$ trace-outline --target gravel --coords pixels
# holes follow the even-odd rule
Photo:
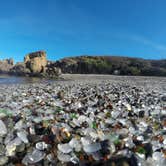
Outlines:
[[[24,82],[12,84],[0,84],[0,165],[35,165],[39,166],[46,165],[117,165],[161,166],[166,166],[166,77],[147,77],[98,75],[73,75],[67,74],[61,76],[65,79],[60,81],[55,81],[28,83]]]

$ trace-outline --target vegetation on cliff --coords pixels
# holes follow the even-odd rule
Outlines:
[[[107,74],[128,75],[132,75],[153,76],[166,76],[166,59],[162,60],[147,60],[139,58],[122,57],[114,56],[79,56],[77,57],[71,57],[62,59],[56,62],[56,67],[60,67],[62,71],[62,73],[73,73],[78,74],[76,73],[83,74]]]

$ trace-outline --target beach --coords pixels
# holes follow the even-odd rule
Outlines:
[[[63,79],[57,80],[42,80],[28,81],[25,79],[18,80],[14,76],[15,82],[11,81],[8,85],[7,80],[0,81],[0,152],[0,165],[49,165],[105,165],[137,165],[162,166],[166,165],[166,77],[123,76],[101,75],[61,74]]]

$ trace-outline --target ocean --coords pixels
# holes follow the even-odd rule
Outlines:
[[[48,82],[52,81],[52,80],[44,78],[29,77],[22,77],[12,76],[4,75],[0,75],[0,84],[18,84],[31,83],[35,83],[39,82],[41,83]]]

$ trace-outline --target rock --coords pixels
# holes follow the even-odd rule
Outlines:
[[[26,68],[28,68],[31,72],[32,73],[40,73],[44,72],[45,68],[46,64],[47,66],[46,52],[42,51],[37,51],[39,52],[34,52],[29,54],[25,56],[24,61],[24,62],[26,66]]]
[[[146,165],[147,161],[151,166],[166,166],[166,161],[165,159],[166,153],[165,147],[166,143],[166,122],[165,115],[160,112],[165,110],[164,102],[159,99],[165,88],[165,78],[162,84],[159,78],[155,78],[153,82],[151,80],[144,88],[145,82],[144,78],[139,78],[139,82],[128,77],[119,78],[107,76],[109,80],[102,79],[98,80],[91,75],[90,77],[82,80],[57,81],[50,83],[43,83],[4,85],[0,86],[0,96],[4,98],[0,103],[0,113],[6,114],[0,118],[0,165],[34,165],[38,166],[43,165],[83,165],[83,161],[87,165],[119,165],[123,166],[136,165]],[[150,92],[154,88],[159,90],[155,93]],[[148,104],[149,98],[153,101],[154,104]],[[129,104],[132,109],[127,109],[127,104]],[[134,84],[139,88],[132,88]],[[134,101],[138,107],[133,106]],[[129,111],[133,116],[128,116]],[[99,93],[101,103],[99,103]],[[111,103],[112,106],[106,107]],[[143,102],[140,104],[140,99]],[[111,96],[114,96],[113,100]]]
[[[62,161],[63,162],[70,162],[71,158],[72,157],[68,154],[66,154],[59,152],[57,156],[58,160]]]
[[[161,100],[164,102],[166,102],[166,95],[165,95],[161,97]]]
[[[36,149],[41,150],[47,149],[48,145],[44,142],[39,142],[37,143],[36,144]]]
[[[46,67],[46,75],[48,75],[50,77],[56,77],[61,75],[62,73],[60,68],[56,67],[56,64],[53,62],[48,62],[47,66]]]
[[[16,152],[18,146],[19,147],[22,143],[22,142],[20,138],[16,137],[15,139],[10,142],[6,145],[6,156],[14,156]]]
[[[8,157],[4,156],[0,156],[0,166],[1,166],[5,165],[8,161]]]
[[[5,124],[1,119],[0,121],[0,136],[2,136],[2,137],[7,134],[7,129]]]
[[[57,93],[57,97],[62,100],[62,98],[63,100],[65,95],[64,91],[60,91]]]
[[[70,144],[65,143],[67,144],[58,144],[58,146],[57,146],[59,151],[60,151],[65,154],[69,153],[73,150],[72,149],[69,145]]]
[[[74,150],[75,149],[76,152],[79,152],[81,150],[81,146],[80,141],[76,140],[78,139],[72,138],[70,142],[69,141],[70,148],[71,146]]]
[[[29,142],[27,136],[27,134],[23,131],[19,132],[17,132],[17,136],[25,143],[28,143]]]
[[[24,62],[18,62],[15,66],[13,59],[8,59],[1,61],[0,62],[0,73],[2,73],[19,76],[32,76],[43,77],[56,78],[61,75],[61,69],[57,67],[55,62],[47,61],[46,56],[46,52],[44,51],[38,51],[26,55],[24,58]]]
[[[12,59],[7,59],[0,61],[0,73],[8,73],[13,66],[14,64],[14,60]]]
[[[32,153],[28,154],[24,157],[23,161],[22,161],[25,165],[34,164],[42,160],[43,160],[44,156],[45,158],[45,153],[41,151],[35,149]]]
[[[94,144],[90,144],[83,146],[84,151],[87,153],[93,153],[98,151],[102,148],[100,143],[92,143]]]
[[[31,73],[30,72],[30,71],[27,67],[26,69],[26,65],[23,63],[19,63],[21,62],[18,63],[11,68],[9,72],[10,74],[15,75],[21,76],[25,76]]]

